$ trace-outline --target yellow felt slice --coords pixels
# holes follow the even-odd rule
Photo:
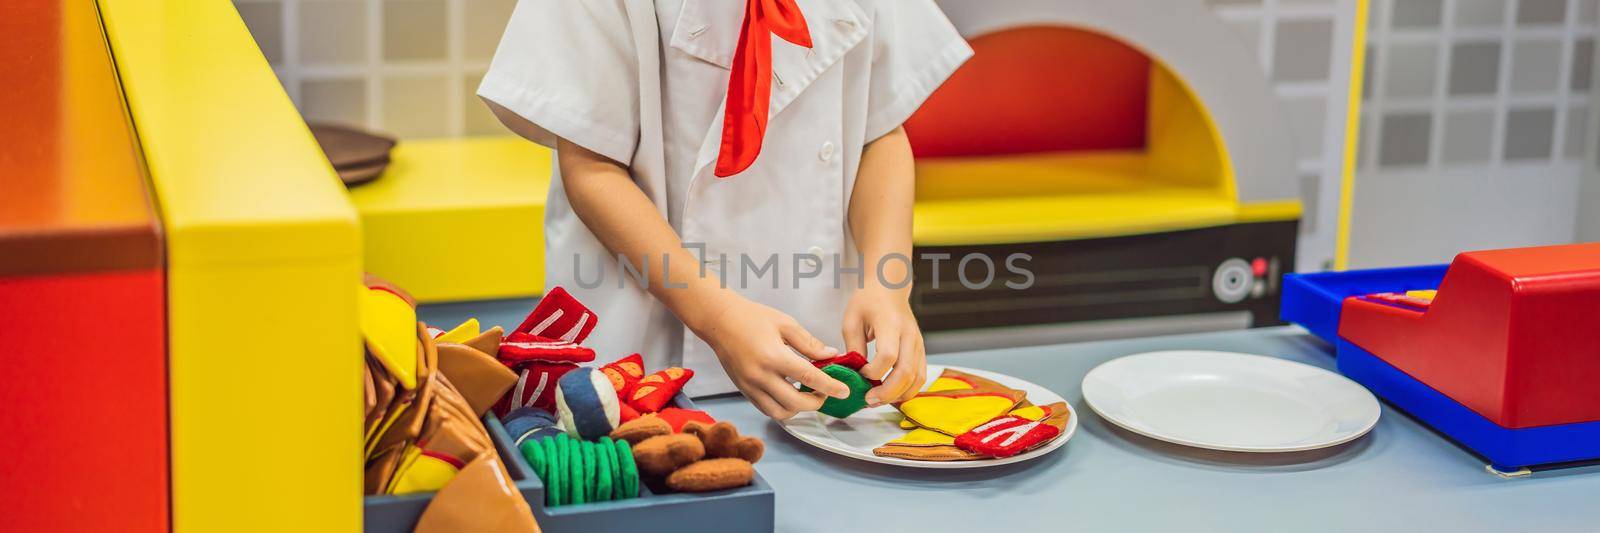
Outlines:
[[[915,424],[911,419],[902,417],[898,424],[901,429],[911,430],[920,427]]]
[[[925,446],[932,445],[953,445],[955,437],[927,429],[918,428],[909,432],[900,438],[891,441],[886,444],[897,445]]]
[[[469,318],[469,319],[452,329],[436,338],[435,341],[442,343],[463,343],[481,334],[480,325],[476,318]]]
[[[415,389],[417,381],[417,325],[415,311],[405,300],[390,292],[360,287],[360,328],[367,348],[399,382],[407,390]]]
[[[1013,409],[1009,414],[1030,420],[1036,421],[1048,414],[1046,409],[1042,407],[1034,405],[1029,405]]]
[[[1413,290],[1409,291],[1404,294],[1408,297],[1416,298],[1424,300],[1431,300],[1435,298],[1437,291],[1435,290]]]
[[[973,388],[971,384],[962,380],[945,377],[939,377],[931,384],[927,388],[924,392],[933,392],[953,390],[963,390]]]
[[[917,396],[900,404],[900,409],[905,416],[915,421],[919,426],[951,435],[959,435],[994,418],[1010,411],[1016,405],[1017,400],[1006,396],[991,394],[976,394],[969,396],[956,397],[940,396]]]
[[[398,495],[422,492],[434,492],[442,488],[459,472],[455,466],[443,460],[427,455],[422,455],[420,449],[413,447],[407,450],[405,459],[400,468],[395,474],[395,478],[391,485],[389,493]]]

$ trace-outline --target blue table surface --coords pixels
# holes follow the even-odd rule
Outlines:
[[[1484,471],[1483,461],[1385,403],[1380,423],[1370,434],[1351,443],[1319,451],[1282,454],[1249,454],[1201,450],[1155,441],[1112,426],[1089,410],[1080,392],[1081,379],[1093,366],[1120,356],[1155,350],[1184,349],[1226,350],[1270,355],[1332,369],[1331,347],[1295,326],[993,350],[929,356],[931,362],[990,370],[1028,379],[1063,395],[1081,415],[1079,431],[1058,451],[1038,460],[986,469],[951,471],[913,469],[868,463],[823,452],[791,437],[737,396],[698,400],[711,415],[767,440],[767,452],[757,468],[776,491],[778,532],[827,531],[988,531],[1002,528],[1031,531],[1600,531],[1600,468],[1591,466],[1542,471],[1521,479],[1501,479]],[[516,324],[532,305],[527,301],[429,306],[420,313],[425,321],[447,327],[467,316],[478,316],[487,324]]]

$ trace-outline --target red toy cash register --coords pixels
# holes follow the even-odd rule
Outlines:
[[[1291,276],[1286,282],[1285,318],[1313,326],[1316,318],[1296,319],[1314,292],[1325,302],[1339,301],[1336,332],[1340,370],[1390,402],[1488,458],[1497,471],[1515,471],[1527,466],[1600,458],[1600,330],[1600,243],[1466,252],[1455,258],[1433,291],[1417,287],[1417,278],[1428,273],[1426,269],[1390,269]]]

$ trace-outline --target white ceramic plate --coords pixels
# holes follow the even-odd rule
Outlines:
[[[1127,356],[1098,365],[1085,376],[1082,387],[1084,398],[1092,410],[1110,422],[1138,434],[1172,443],[1210,449],[1245,452],[1285,452],[1311,450],[1342,444],[1362,436],[1375,426],[1382,410],[1370,391],[1343,376],[1308,365],[1266,356],[1210,351],[1161,351]]]
[[[983,468],[1025,461],[1045,455],[1064,445],[1073,435],[1078,425],[1078,413],[1068,404],[1070,414],[1062,435],[1042,447],[1009,458],[962,461],[922,461],[873,455],[872,450],[908,432],[898,427],[901,415],[894,407],[887,405],[861,411],[845,419],[837,419],[815,412],[802,413],[782,423],[782,427],[790,434],[806,443],[837,454],[870,462],[919,468],[942,469]],[[1025,391],[1030,402],[1041,405],[1065,401],[1059,395],[1043,387],[1027,381],[997,373],[961,367],[928,364],[928,380],[929,384],[947,368],[966,372],[989,379],[1011,388]]]

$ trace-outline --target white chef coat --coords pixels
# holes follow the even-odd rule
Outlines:
[[[707,273],[721,272],[743,296],[787,313],[822,341],[842,348],[842,316],[855,282],[848,274],[836,289],[833,265],[861,266],[848,230],[847,211],[864,144],[896,129],[973,52],[931,0],[798,0],[815,45],[810,50],[773,37],[773,77],[768,126],[760,155],[747,170],[725,180],[711,175],[719,148],[726,86],[743,15],[744,0],[519,0],[478,92],[508,127],[535,142],[552,147],[557,136],[626,165],[636,183],[686,243],[703,243]],[[650,370],[677,365],[696,371],[686,390],[693,397],[735,391],[713,352],[632,278],[573,213],[556,168],[546,204],[546,285],[562,286],[595,311],[600,321],[586,342],[604,361],[639,351]],[[771,254],[778,255],[777,270],[740,284],[741,253],[759,266]],[[822,274],[794,281],[797,268]],[[652,258],[650,268],[660,269],[661,258]]]

